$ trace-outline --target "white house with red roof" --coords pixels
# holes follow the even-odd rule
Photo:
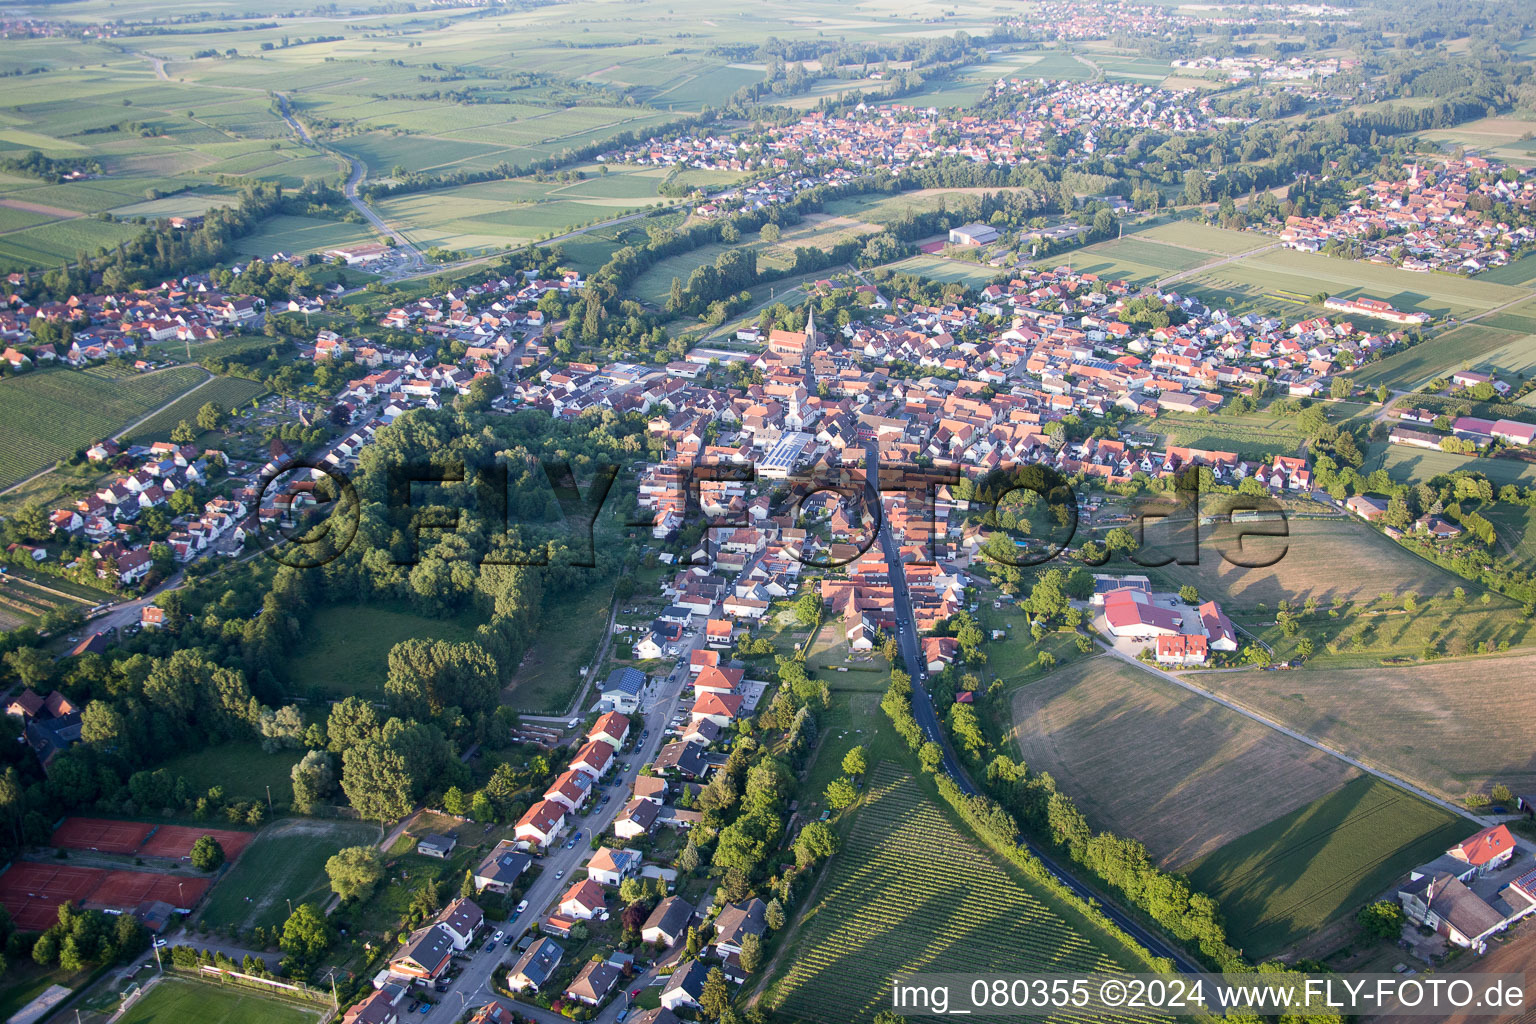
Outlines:
[[[1480,874],[1490,873],[1507,865],[1514,856],[1516,845],[1512,835],[1506,825],[1500,824],[1482,830],[1447,850],[1447,855],[1476,868]]]
[[[622,748],[630,732],[630,721],[628,717],[615,711],[610,711],[599,717],[587,734],[587,740],[605,742],[616,750]]]
[[[959,652],[959,641],[951,637],[929,637],[922,640],[923,659],[929,672],[940,672],[946,666],[954,662]]]
[[[560,804],[569,812],[575,812],[585,805],[591,794],[594,781],[593,777],[584,772],[573,769],[569,769],[556,778],[543,794],[543,799]]]
[[[529,808],[516,824],[514,831],[514,838],[520,841],[526,841],[541,847],[548,847],[563,832],[566,822],[566,808],[560,803],[547,799],[543,799]]]
[[[602,740],[591,740],[581,748],[571,763],[571,769],[587,773],[594,781],[601,778],[613,764],[615,752],[614,746]]]
[[[710,693],[725,696],[735,694],[739,689],[744,676],[744,669],[709,667],[700,671],[693,681],[695,693],[699,695]]]
[[[700,721],[709,720],[722,729],[726,728],[738,717],[743,701],[741,696],[734,694],[721,694],[713,692],[705,692],[700,695],[690,709],[690,724],[697,725]]]
[[[558,906],[559,914],[582,920],[589,920],[601,913],[606,907],[606,899],[604,889],[599,883],[589,878],[572,885],[562,898]]]

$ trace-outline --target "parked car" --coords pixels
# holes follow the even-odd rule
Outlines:
[[[499,942],[504,938],[505,932],[502,930],[497,930],[492,937],[492,942]]]
[[[515,910],[514,914],[520,914],[526,911],[528,906],[528,901],[524,899],[520,901]]]

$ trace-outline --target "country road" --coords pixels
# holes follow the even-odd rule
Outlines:
[[[902,659],[912,672],[913,714],[926,736],[941,748],[943,769],[965,793],[974,795],[981,792],[959,762],[947,735],[939,722],[920,669],[922,664],[915,618],[903,570],[889,573],[898,623],[897,640]],[[1203,967],[1152,930],[1133,918],[1102,892],[1088,885],[1056,860],[1054,856],[1025,836],[1020,841],[1055,878],[1081,899],[1097,902],[1102,913],[1152,955],[1173,961],[1179,971],[1188,974],[1201,973]],[[883,515],[877,514],[880,524],[878,538],[888,566],[896,571],[903,567],[898,546]],[[872,440],[867,444],[865,466],[879,466],[878,443]],[[878,473],[869,473],[868,482],[874,507],[879,509]]]

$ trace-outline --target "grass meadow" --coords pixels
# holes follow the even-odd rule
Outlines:
[[[1223,846],[1190,868],[1191,883],[1219,900],[1227,920],[1228,940],[1255,960],[1277,952],[1374,899],[1408,869],[1433,858],[1475,830],[1475,824],[1373,777],[1364,776]]]
[[[169,439],[171,431],[184,419],[195,427],[197,411],[208,402],[216,402],[227,412],[246,405],[267,392],[261,384],[240,378],[216,377],[138,424],[133,431],[133,439],[140,443]]]
[[[355,695],[375,698],[383,695],[390,651],[396,643],[412,637],[457,642],[473,640],[478,622],[466,618],[438,619],[422,616],[401,605],[379,605],[349,603],[324,606],[313,613],[305,627],[305,640],[289,659],[288,666],[294,690],[338,698]]]

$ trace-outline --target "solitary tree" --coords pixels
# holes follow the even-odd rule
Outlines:
[[[326,870],[333,891],[344,900],[355,899],[367,895],[383,877],[383,861],[379,850],[372,846],[355,846],[342,849],[326,861]]]
[[[204,835],[195,841],[190,852],[190,859],[193,867],[200,871],[210,872],[215,870],[224,863],[225,853],[221,846],[215,838],[209,835]]]

